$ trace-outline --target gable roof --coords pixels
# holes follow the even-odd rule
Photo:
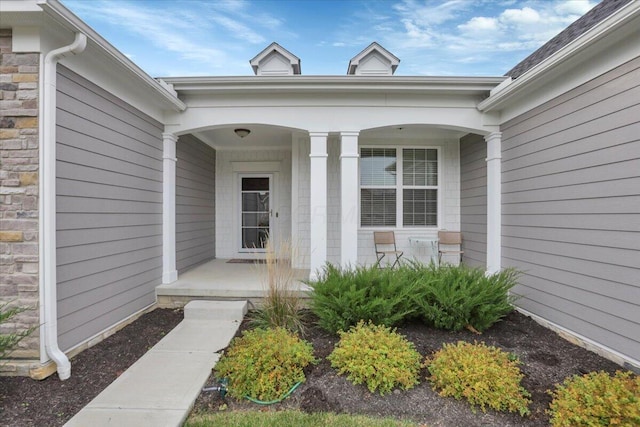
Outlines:
[[[596,6],[542,46],[506,73],[505,75],[515,79],[547,58],[600,22],[631,1],[632,0],[604,0]]]
[[[398,66],[400,59],[376,42],[373,42],[349,61],[347,73],[349,75],[355,75],[358,67],[362,61],[367,59],[371,55],[375,55],[376,51],[384,60],[388,61],[388,66],[391,68],[384,74],[393,74]]]
[[[263,61],[272,55],[278,55],[288,61],[292,70],[291,74],[297,75],[301,74],[300,58],[290,52],[275,42],[273,42],[251,60],[250,63],[256,75],[258,75],[262,60]]]

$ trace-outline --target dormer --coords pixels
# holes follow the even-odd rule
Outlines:
[[[252,67],[255,74],[259,76],[274,76],[297,75],[301,74],[300,59],[288,51],[278,44],[274,42],[262,51],[250,61]]]
[[[393,75],[398,66],[400,59],[394,55],[377,43],[373,42],[366,48],[352,59],[349,63],[347,75],[370,75],[372,76]]]

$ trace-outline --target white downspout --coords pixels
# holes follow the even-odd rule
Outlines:
[[[42,205],[41,238],[42,252],[41,263],[42,267],[41,278],[43,282],[44,333],[45,349],[48,356],[56,363],[58,375],[61,380],[69,379],[71,372],[71,365],[69,359],[59,348],[57,336],[57,288],[56,265],[56,84],[57,62],[63,58],[81,53],[86,49],[87,37],[81,33],[76,33],[74,42],[69,45],[51,51],[44,57],[43,84],[43,116],[42,120],[43,136],[41,146],[42,155],[41,172]]]

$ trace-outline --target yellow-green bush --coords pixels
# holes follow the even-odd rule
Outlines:
[[[389,327],[361,321],[347,332],[339,331],[340,341],[328,358],[332,366],[337,369],[340,375],[346,374],[348,379],[355,384],[366,384],[371,393],[377,391],[382,395],[391,391],[395,388],[410,389],[418,383],[421,358],[414,345]]]
[[[523,375],[518,367],[519,361],[512,355],[499,349],[480,343],[471,344],[460,340],[457,344],[444,344],[442,349],[426,359],[425,363],[431,375],[429,380],[442,396],[451,396],[457,399],[465,398],[473,405],[479,406],[484,413],[487,407],[499,411],[518,412],[522,417],[530,413],[528,408],[530,394],[520,385]]]
[[[303,369],[310,364],[317,362],[313,356],[313,347],[307,342],[302,340],[292,333],[282,328],[273,329],[257,329],[244,332],[242,336],[233,340],[215,367],[216,375],[220,378],[227,378],[229,382],[229,395],[238,399],[248,396],[256,399],[268,401],[280,398],[284,395],[297,383],[305,380]]]
[[[580,376],[576,375],[567,379],[553,392],[549,392],[553,398],[548,412],[552,426],[557,427],[572,426],[640,426],[640,377],[635,376],[628,372],[617,371],[614,376],[602,372],[593,372]]]

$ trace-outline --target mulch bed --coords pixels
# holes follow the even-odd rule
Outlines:
[[[611,362],[572,344],[521,314],[514,312],[480,336],[467,331],[454,333],[432,329],[420,324],[409,324],[399,327],[398,331],[414,343],[422,355],[430,354],[441,347],[442,343],[461,340],[485,342],[516,354],[523,363],[522,368],[525,374],[524,385],[532,394],[532,415],[527,418],[490,411],[485,414],[478,410],[474,413],[466,402],[438,396],[425,379],[426,371],[421,374],[423,380],[420,385],[408,391],[396,391],[383,397],[370,393],[365,386],[354,386],[343,377],[338,376],[325,359],[337,342],[337,337],[316,327],[309,327],[306,337],[314,346],[316,357],[322,359],[321,363],[308,369],[307,380],[283,403],[272,405],[270,409],[298,409],[309,412],[328,411],[386,416],[413,420],[431,426],[548,426],[548,417],[544,412],[550,400],[546,391],[568,376],[598,370],[613,372],[620,367]],[[72,377],[63,383],[54,375],[42,381],[18,377],[0,377],[0,426],[61,426],[114,380],[183,319],[182,310],[158,309],[142,317],[109,338],[72,359]],[[195,403],[195,411],[217,411],[225,403],[229,410],[265,409],[248,401],[238,402],[229,398],[222,400],[216,392],[204,392]],[[212,375],[207,384],[216,383]],[[248,327],[244,322],[241,330]]]
[[[41,382],[23,377],[0,377],[0,426],[24,427],[31,426],[61,426],[79,411],[178,324],[183,318],[183,310],[157,309],[144,315],[105,340],[79,354],[71,360],[71,378],[65,381],[60,381],[56,373]]]
[[[498,413],[494,411],[483,413],[478,409],[474,411],[466,402],[439,396],[431,387],[426,378],[426,369],[421,372],[421,383],[413,389],[406,391],[397,390],[384,396],[370,393],[364,385],[354,386],[343,377],[337,375],[325,358],[330,354],[338,340],[337,336],[328,333],[317,327],[308,328],[305,338],[313,344],[316,357],[322,359],[319,364],[308,369],[306,381],[284,402],[270,406],[272,410],[287,409],[299,409],[306,412],[328,411],[393,417],[411,420],[431,426],[524,426],[533,427],[550,425],[545,411],[550,401],[547,391],[569,376],[599,370],[614,372],[619,366],[593,353],[574,345],[520,313],[514,312],[481,335],[474,334],[468,331],[450,332],[430,328],[418,323],[408,324],[398,328],[398,332],[406,336],[421,354],[426,356],[441,348],[443,343],[452,343],[462,340],[472,342],[481,341],[516,354],[523,363],[520,367],[525,375],[523,385],[532,395],[531,415],[525,419],[515,414]],[[217,392],[203,392],[197,400],[194,411],[240,410],[264,408],[247,401],[238,402],[231,398],[222,399]],[[207,384],[212,385],[216,383],[212,374]],[[246,321],[241,328],[247,328]]]

